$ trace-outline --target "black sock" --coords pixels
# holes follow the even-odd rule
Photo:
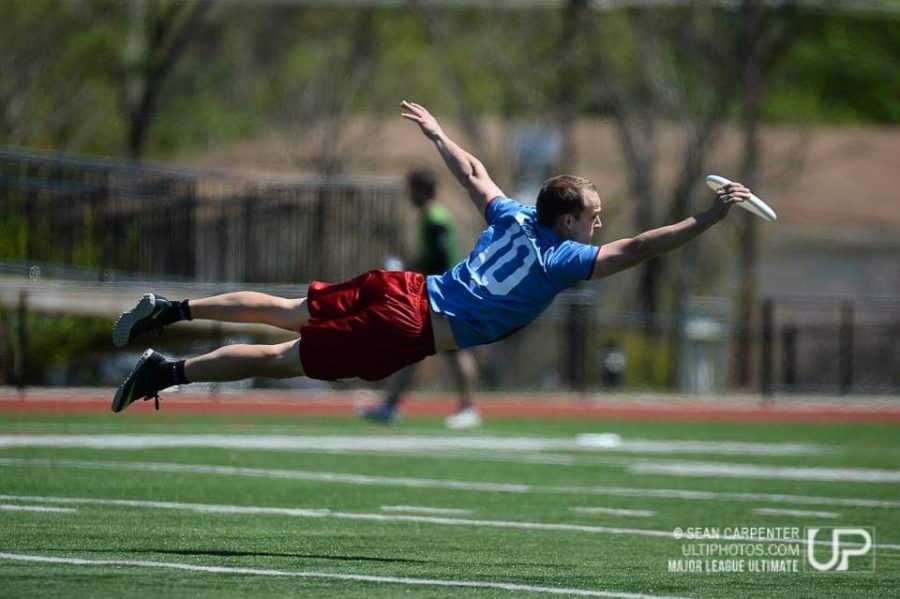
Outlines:
[[[185,361],[183,360],[175,361],[167,360],[160,365],[157,374],[158,377],[157,382],[161,385],[160,390],[168,388],[177,385],[190,384],[185,375],[184,367]]]
[[[171,301],[164,311],[161,315],[159,321],[159,325],[167,326],[176,322],[184,320],[193,320],[188,305],[188,299],[179,301]]]
[[[178,315],[180,320],[192,320],[190,309],[188,304],[189,300],[188,299],[184,299],[177,304]]]
[[[175,382],[175,384],[180,385],[189,384],[190,382],[187,378],[185,372],[185,360],[180,360],[174,363],[173,371]]]

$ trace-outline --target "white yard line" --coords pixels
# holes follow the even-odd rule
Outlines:
[[[672,539],[676,538],[671,530],[661,530],[580,525],[565,523],[552,523],[500,520],[468,519],[400,514],[354,513],[332,511],[328,509],[285,508],[155,501],[73,497],[23,496],[10,496],[0,495],[0,500],[9,500],[84,505],[106,505],[137,508],[162,509],[206,513],[245,515],[265,514],[307,518],[330,518],[344,520],[394,522],[412,522],[451,526],[589,533],[619,536],[637,536]],[[738,536],[731,536],[728,541],[745,541],[760,542],[758,538]],[[900,550],[900,544],[873,544],[875,548]],[[801,543],[795,539],[768,539],[764,542],[779,543]],[[831,546],[831,541],[815,541],[816,545]],[[860,544],[845,542],[848,547]]]
[[[565,523],[547,523],[520,521],[465,519],[404,514],[355,513],[333,511],[328,509],[288,508],[156,501],[74,497],[32,496],[16,496],[0,495],[0,500],[28,501],[63,504],[113,506],[137,508],[160,509],[206,513],[241,515],[254,515],[263,514],[307,518],[330,518],[346,520],[396,522],[410,522],[482,528],[499,528],[533,530],[579,532],[618,535],[631,535],[668,538],[673,538],[672,531],[667,531],[582,525]]]
[[[889,483],[900,482],[900,470],[782,466],[695,461],[654,460],[619,456],[556,455],[538,452],[545,451],[599,451],[664,452],[669,453],[692,452],[783,456],[826,452],[826,448],[796,444],[759,444],[726,442],[622,440],[620,444],[586,443],[583,438],[607,437],[603,435],[581,435],[575,439],[474,437],[359,437],[331,436],[146,434],[142,435],[0,435],[0,448],[38,447],[104,449],[204,448],[332,452],[413,454],[419,457],[453,458],[578,466],[591,464],[625,468],[632,474],[695,477],[725,477]]]
[[[546,587],[513,583],[419,578],[362,575],[296,570],[285,570],[201,565],[175,562],[162,562],[142,560],[114,560],[70,558],[8,553],[0,553],[0,559],[22,562],[64,564],[75,566],[119,566],[143,568],[154,568],[206,573],[336,580],[417,586],[491,589],[542,594],[614,598],[621,599],[685,599],[680,597],[587,589],[556,587]]]
[[[252,515],[274,515],[296,517],[308,517],[312,518],[329,516],[334,514],[328,509],[284,508],[272,507],[173,502],[144,500],[136,500],[41,496],[18,496],[0,495],[0,500],[31,501],[66,504],[111,506],[189,511],[199,513]]]
[[[814,481],[828,481],[866,483],[900,483],[900,470],[851,468],[802,467],[710,462],[642,461],[628,466],[629,471],[638,474],[647,474],[689,477],[720,477],[774,479]]]
[[[0,436],[0,448],[36,447],[134,450],[158,448],[205,448],[298,451],[335,454],[375,453],[392,456],[440,459],[451,459],[573,466],[604,466],[624,469],[633,474],[701,477],[708,476],[724,476],[754,478],[778,478],[792,480],[826,480],[860,482],[900,482],[900,470],[802,467],[695,461],[657,460],[608,454],[596,455],[596,451],[667,452],[695,452],[782,456],[815,453],[836,453],[832,448],[795,444],[758,444],[726,442],[629,440],[616,444],[587,442],[583,439],[618,437],[614,435],[580,435],[573,440],[556,438],[488,437],[355,437],[335,436],[146,434],[142,435],[43,435],[16,434]],[[577,451],[576,455],[550,452],[560,450]]]
[[[863,498],[847,498],[739,492],[593,486],[543,486],[527,484],[479,482],[439,479],[426,479],[293,470],[271,469],[195,464],[105,461],[93,460],[65,460],[10,458],[0,458],[0,467],[44,467],[49,468],[206,474],[226,476],[240,476],[330,483],[457,490],[462,491],[537,494],[591,495],[629,497],[648,497],[689,500],[736,501],[786,503],[814,505],[862,507],[896,509],[900,507],[900,501]]]
[[[596,443],[597,438],[607,439],[606,435],[580,435],[574,438],[465,436],[382,436],[212,434],[0,434],[0,448],[25,447],[54,447],[110,449],[141,449],[187,447],[199,447],[229,449],[255,449],[300,451],[345,450],[364,452],[398,451],[405,452],[463,450],[486,451],[555,451],[649,453],[698,453],[705,454],[783,456],[836,454],[842,451],[838,448],[818,445],[790,443],[756,443],[720,441],[623,439],[616,442]]]
[[[595,514],[643,517],[653,517],[657,512],[653,510],[627,509],[600,507],[571,507],[570,511],[583,514]]]
[[[385,505],[380,507],[381,511],[394,512],[421,513],[441,515],[464,515],[473,513],[471,509],[453,508],[442,508],[421,506],[401,505]]]
[[[784,516],[810,517],[836,519],[840,517],[839,512],[823,511],[801,510],[775,508],[754,508],[753,513],[761,515]]]
[[[39,512],[62,513],[73,513],[77,512],[77,508],[64,508],[29,505],[5,504],[0,504],[0,510],[5,511],[24,511]]]

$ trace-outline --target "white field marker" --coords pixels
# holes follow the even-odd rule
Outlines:
[[[799,510],[775,508],[754,508],[753,513],[761,515],[784,516],[810,517],[836,519],[840,517],[839,512],[825,511]]]
[[[615,443],[600,443],[595,440],[609,435],[581,435],[574,437],[410,436],[274,435],[224,434],[0,434],[0,448],[25,447],[49,447],[115,449],[139,449],[195,447],[226,449],[254,449],[300,451],[351,451],[363,453],[381,452],[470,451],[486,452],[497,451],[522,452],[557,451],[572,451],[584,454],[603,452],[675,454],[682,453],[771,456],[818,455],[833,455],[843,453],[839,447],[793,443],[758,443],[723,441],[622,439]]]
[[[774,466],[736,463],[674,461],[642,461],[626,467],[629,471],[638,474],[666,475],[688,477],[729,477],[745,479],[749,478],[815,481],[824,481],[870,483],[900,483],[900,470],[851,468]]]
[[[453,508],[441,508],[420,506],[400,505],[385,505],[380,508],[382,511],[393,512],[420,513],[442,515],[464,515],[473,513],[471,509]]]
[[[417,586],[446,587],[502,590],[511,592],[610,598],[621,599],[687,599],[682,597],[587,589],[558,587],[547,587],[514,583],[378,576],[295,570],[285,570],[201,565],[176,562],[162,562],[142,560],[113,560],[72,558],[6,553],[0,553],[0,559],[9,561],[64,564],[79,566],[99,567],[104,566],[120,566],[142,568],[154,568],[218,574],[282,577],[335,580]]]
[[[599,514],[632,517],[651,517],[655,516],[657,512],[653,510],[629,509],[598,507],[571,507],[570,511],[583,514]]]
[[[410,522],[450,526],[588,533],[618,536],[638,536],[670,539],[674,538],[672,530],[661,530],[582,525],[566,523],[551,523],[520,521],[469,519],[405,514],[355,513],[332,511],[328,509],[287,508],[173,502],[95,498],[12,496],[0,496],[0,500],[10,500],[83,505],[110,505],[126,507],[176,510],[192,512],[240,515],[247,514],[264,514],[311,518],[328,518],[357,521]],[[900,550],[900,544],[873,544],[875,548]],[[729,537],[729,541],[759,541],[755,537]],[[797,539],[772,539],[766,541],[773,543],[797,543]],[[831,546],[831,541],[815,541],[816,545]],[[848,546],[856,546],[860,543],[844,542]]]
[[[5,511],[23,511],[38,512],[61,513],[73,513],[77,512],[77,508],[64,508],[30,505],[8,504],[0,504],[0,510]]]
[[[225,476],[239,476],[329,483],[454,490],[480,492],[495,492],[521,494],[544,494],[587,495],[694,500],[764,502],[899,509],[900,501],[886,499],[830,497],[742,492],[724,492],[697,490],[595,486],[541,486],[532,484],[476,482],[442,479],[424,479],[296,470],[272,469],[196,464],[135,462],[90,460],[58,460],[31,458],[0,458],[0,467],[44,467],[49,468],[207,474]]]

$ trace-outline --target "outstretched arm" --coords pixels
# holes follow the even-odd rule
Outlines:
[[[405,111],[401,116],[418,124],[425,136],[433,142],[448,168],[466,190],[475,205],[483,216],[488,202],[498,196],[504,195],[497,185],[492,181],[483,164],[476,158],[464,150],[445,134],[435,118],[421,105],[403,100],[400,107]]]
[[[602,278],[627,269],[655,256],[671,251],[683,245],[726,217],[732,205],[749,199],[751,191],[740,183],[734,182],[717,190],[717,196],[712,206],[708,210],[674,224],[646,231],[632,238],[623,239],[601,246],[595,260],[592,278]]]

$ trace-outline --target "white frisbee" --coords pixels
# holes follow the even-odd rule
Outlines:
[[[742,202],[738,202],[736,205],[768,221],[775,221],[777,217],[776,213],[770,206],[757,196],[751,193],[750,198]],[[718,175],[707,175],[706,182],[711,189],[716,190],[732,182],[728,179]]]

